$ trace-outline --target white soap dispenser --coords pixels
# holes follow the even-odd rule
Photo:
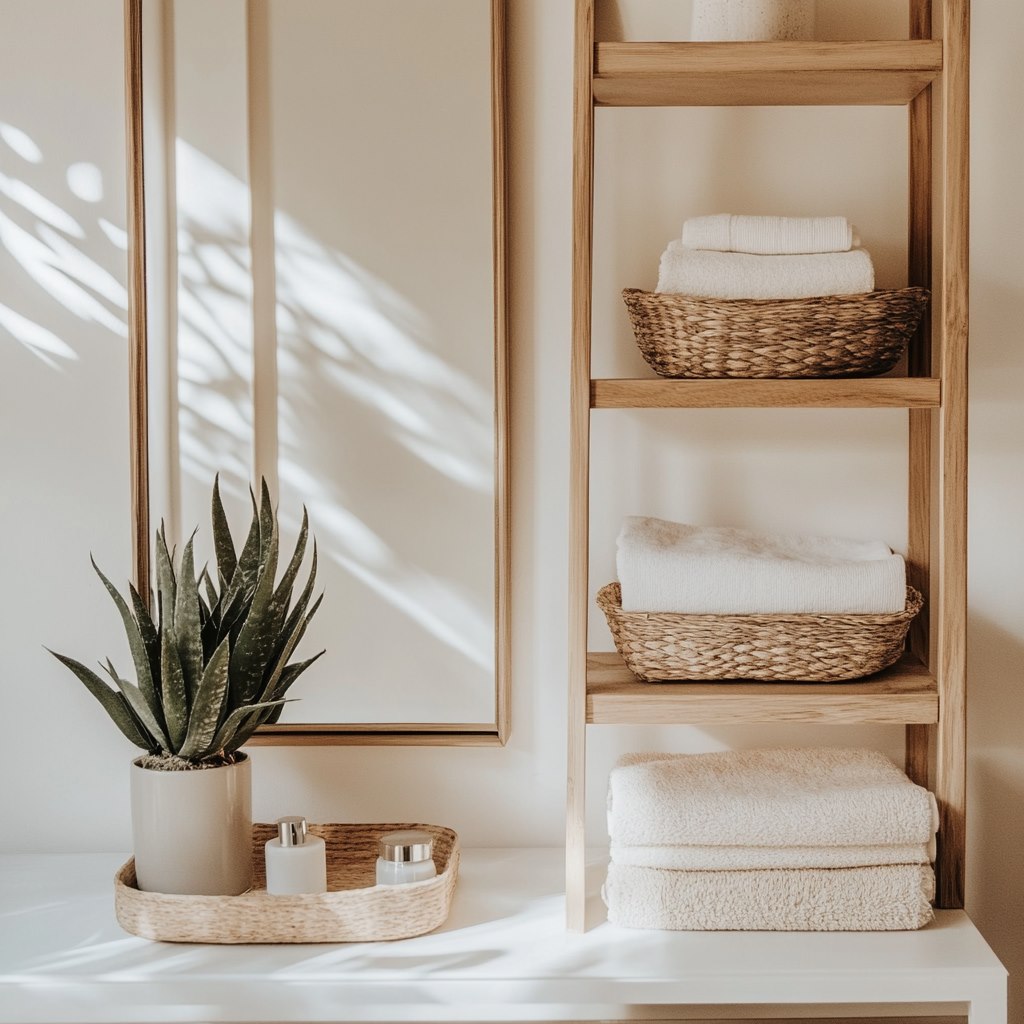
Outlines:
[[[277,895],[317,894],[327,892],[325,839],[309,833],[306,818],[299,816],[290,816],[277,819],[278,836],[265,843],[266,879],[266,892]]]

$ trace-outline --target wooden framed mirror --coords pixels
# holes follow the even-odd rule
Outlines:
[[[230,517],[247,518],[249,484],[265,476],[278,505],[286,542],[306,505],[319,550],[319,579],[326,599],[302,647],[328,651],[295,689],[299,700],[254,740],[262,743],[503,744],[509,728],[509,523],[505,95],[505,14],[503,0],[133,0],[125,0],[129,219],[130,381],[135,571],[141,592],[148,592],[151,541],[158,514],[175,540],[199,524],[198,549],[209,535],[209,494],[217,473]]]

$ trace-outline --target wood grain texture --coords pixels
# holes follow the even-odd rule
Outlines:
[[[617,653],[591,653],[588,657],[587,718],[591,724],[742,724],[780,722],[810,722],[832,724],[867,723],[935,723],[938,718],[938,701],[935,680],[923,665],[910,658],[866,681],[843,683],[754,683],[741,681],[716,683],[641,683],[628,671]]]
[[[908,536],[907,561],[908,583],[920,591],[925,599],[924,607],[911,625],[908,641],[909,650],[926,665],[930,660],[930,609],[932,542],[932,519],[934,506],[933,437],[936,418],[927,411],[912,410],[909,414],[908,433]],[[929,86],[910,102],[908,113],[908,284],[932,288],[933,130],[933,87]],[[918,725],[908,725],[905,731],[905,769],[909,777],[920,785],[928,787],[932,729]],[[908,374],[918,377],[929,377],[932,371],[932,319],[930,306],[925,311],[919,329],[908,345]],[[932,0],[909,0],[909,38],[930,39],[932,35]]]
[[[944,156],[941,374],[944,384],[939,434],[942,481],[939,499],[939,585],[942,596],[937,618],[937,664],[941,714],[937,743],[936,793],[940,809],[937,905],[944,908],[961,908],[964,900],[965,823],[966,801],[967,450],[969,243],[969,0],[945,0],[944,34],[945,56],[943,116]]]
[[[273,148],[271,133],[271,91],[270,76],[271,54],[269,0],[245,0],[246,39],[247,163],[249,191],[249,250],[252,296],[252,409],[260,412],[252,418],[252,479],[266,479],[272,495],[278,494],[278,402],[279,396],[278,371],[277,290]]]
[[[930,776],[930,756],[932,728],[928,725],[914,724],[907,724],[905,731],[905,771],[909,778],[919,785],[929,788]]]
[[[511,728],[511,459],[509,318],[510,302],[508,268],[509,237],[507,148],[508,144],[507,17],[505,0],[492,0],[492,166],[494,334],[494,376],[495,410],[494,440],[495,578],[494,612],[495,616],[495,670],[496,676],[495,717],[498,739],[504,745]]]
[[[127,298],[129,395],[130,479],[133,577],[136,588],[145,603],[150,605],[150,546],[148,386],[148,344],[146,278],[146,237],[144,171],[144,150],[142,0],[124,0],[124,50],[127,210]]]
[[[566,850],[566,900],[567,928],[576,932],[585,928],[585,787],[586,753],[586,665],[589,589],[590,354],[592,310],[593,173],[594,133],[593,100],[591,91],[594,26],[594,0],[576,0],[574,98],[572,329],[570,414],[570,449],[568,742]]]
[[[912,100],[908,109],[908,285],[932,289],[932,210],[933,198],[932,177],[933,155],[932,125],[933,113],[933,88],[929,86]],[[916,377],[930,376],[932,363],[931,306],[925,310],[916,335],[908,347],[908,375]],[[909,35],[912,40],[930,39],[932,33],[931,0],[911,0]]]
[[[248,746],[319,746],[326,745],[349,746],[503,746],[504,740],[492,725],[461,728],[457,726],[416,725],[397,727],[390,722],[377,725],[361,725],[357,727],[312,725],[262,727],[247,743]]]
[[[941,72],[942,44],[929,40],[850,43],[797,42],[683,43],[599,43],[596,48],[594,96],[599,105],[906,105]]]
[[[648,379],[597,379],[591,381],[591,406],[595,409],[632,408],[937,408],[940,401],[940,381],[936,378],[890,378],[815,380],[758,380],[726,379],[688,380],[652,378]]]

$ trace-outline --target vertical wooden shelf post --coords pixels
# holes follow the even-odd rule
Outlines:
[[[949,909],[962,908],[964,899],[966,772],[966,666],[967,430],[968,366],[967,362],[969,262],[969,0],[945,0],[944,15],[943,134],[943,223],[941,367],[943,398],[939,413],[939,453],[940,463],[938,563],[940,597],[937,620],[937,664],[940,705],[935,790],[940,810],[938,873],[938,906]]]
[[[594,0],[577,0],[575,34],[573,206],[573,259],[570,460],[569,585],[570,591],[569,642],[568,765],[566,847],[566,905],[568,929],[581,932],[585,926],[585,859],[586,690],[589,576],[589,500],[591,340],[592,298],[593,170],[594,125],[592,82],[594,39]]]

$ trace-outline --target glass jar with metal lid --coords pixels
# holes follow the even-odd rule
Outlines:
[[[421,881],[435,877],[436,869],[432,856],[433,837],[426,831],[409,829],[387,833],[378,839],[378,858],[376,864],[376,884],[392,885]]]

